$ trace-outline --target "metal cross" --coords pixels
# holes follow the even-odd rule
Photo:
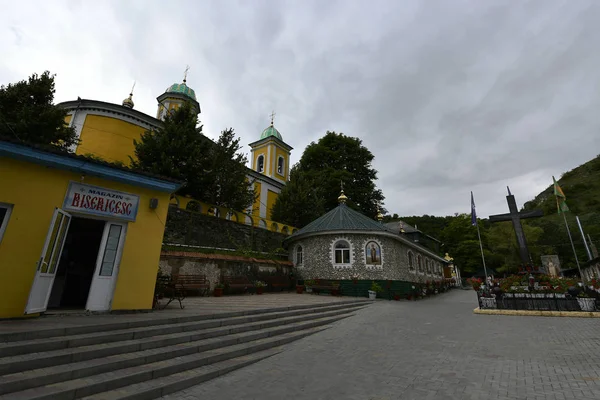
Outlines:
[[[186,68],[184,72],[184,77],[183,82],[185,83],[186,81],[188,72],[190,68],[189,65],[186,65]]]
[[[274,123],[274,119],[275,115],[276,115],[274,111],[273,110],[270,116],[271,118],[271,125],[275,124]]]
[[[130,96],[134,95],[133,94],[134,89],[136,84],[136,81],[134,81],[133,85],[130,92]]]

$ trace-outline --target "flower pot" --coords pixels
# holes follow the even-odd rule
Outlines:
[[[305,288],[307,293],[312,293],[313,290],[311,289],[313,288],[308,286]]]
[[[302,294],[304,290],[304,286],[300,285],[298,285],[297,284],[296,289],[297,294]]]
[[[399,301],[400,299],[400,295],[394,295],[393,297],[395,301]]]
[[[223,288],[215,288],[213,294],[214,292],[214,297],[221,297],[223,293]]]
[[[369,290],[368,292],[369,296],[370,301],[371,300],[375,300],[377,295],[377,292]]]
[[[595,298],[584,298],[579,297],[577,300],[582,311],[594,311],[595,309]]]
[[[256,290],[256,294],[258,295],[262,295],[264,291],[264,287],[257,287]]]

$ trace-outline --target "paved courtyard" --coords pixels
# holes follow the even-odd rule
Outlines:
[[[459,400],[484,399],[600,399],[600,319],[474,315],[472,311],[477,305],[473,291],[456,290],[434,298],[416,302],[378,301],[358,312],[355,316],[336,323],[329,329],[284,347],[280,354],[206,383],[169,396],[164,399],[306,399],[358,399],[363,400],[420,399],[455,399]]]

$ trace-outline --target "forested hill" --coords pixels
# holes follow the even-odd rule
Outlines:
[[[600,213],[600,155],[595,158],[563,174],[558,181],[566,196],[568,206],[573,213],[577,214]],[[552,184],[530,201],[525,203],[524,210],[542,209],[546,215],[555,213],[557,208],[554,193]]]
[[[575,215],[579,217],[586,235],[590,236],[594,244],[600,249],[600,155],[561,176],[558,181],[566,196],[567,203],[571,211],[566,216],[580,263],[585,263],[588,259],[583,240],[575,220]],[[442,253],[449,252],[466,276],[482,271],[481,255],[475,227],[470,225],[470,214],[464,213],[452,216],[440,217],[427,215],[400,217],[396,215],[386,218],[386,222],[400,219],[413,226],[417,226],[419,230],[442,241]],[[557,213],[557,208],[552,185],[522,207],[527,210],[542,208],[545,217],[527,220],[523,222],[530,252],[535,264],[539,264],[541,255],[558,254],[563,268],[576,268],[575,260],[565,227],[563,217]],[[480,225],[487,267],[501,274],[513,271],[520,262],[514,232],[510,222],[490,224],[487,219],[482,219]]]

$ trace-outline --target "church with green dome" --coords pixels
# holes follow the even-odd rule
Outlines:
[[[79,142],[72,150],[77,154],[91,154],[102,159],[119,162],[128,165],[135,155],[133,141],[139,139],[145,131],[160,129],[167,113],[185,104],[189,104],[197,115],[201,113],[201,108],[195,91],[187,84],[187,68],[182,82],[170,84],[156,99],[158,104],[155,118],[134,108],[133,87],[128,97],[120,103],[111,103],[98,100],[82,99],[64,102],[57,105],[69,111],[65,122],[75,129]],[[290,157],[292,147],[285,143],[282,134],[274,127],[274,114],[272,114],[270,125],[257,136],[258,140],[250,144],[251,150],[250,164],[247,175],[258,195],[254,204],[245,210],[230,210],[239,222],[291,235],[293,228],[270,220],[271,210],[279,194],[289,179]],[[205,205],[200,212],[206,213],[216,208]]]

